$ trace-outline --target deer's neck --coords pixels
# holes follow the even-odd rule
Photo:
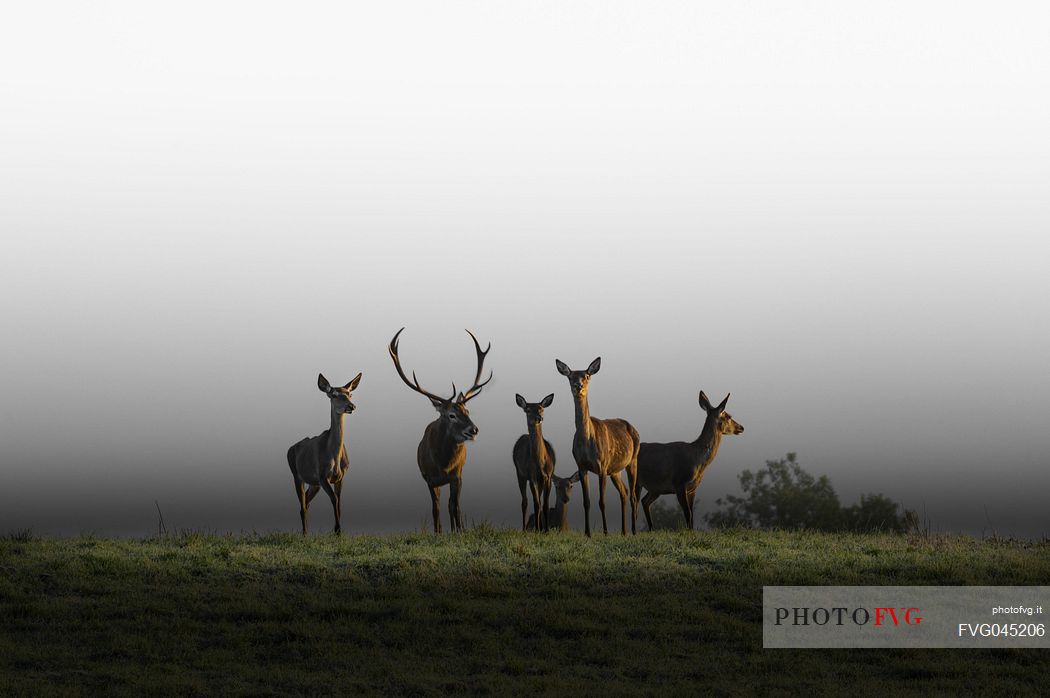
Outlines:
[[[575,395],[574,400],[575,410],[576,434],[589,437],[593,435],[593,427],[589,412],[589,407],[586,395]]]
[[[326,451],[330,457],[334,457],[338,455],[343,446],[344,430],[344,420],[345,414],[332,409],[331,412],[331,422],[326,445]]]
[[[692,444],[695,456],[694,461],[701,470],[711,463],[714,459],[721,443],[722,435],[717,426],[717,417],[709,415],[699,436]]]
[[[568,528],[568,508],[559,496],[558,498],[557,496],[555,505],[553,508],[554,514],[552,518],[554,523],[559,529],[564,530]]]
[[[529,422],[528,429],[529,438],[532,450],[536,458],[537,462],[542,463],[546,462],[547,456],[546,445],[542,435],[542,424]]]
[[[445,463],[451,462],[456,454],[457,449],[465,448],[464,444],[455,440],[452,434],[451,426],[447,419],[441,418],[438,423],[437,438],[437,446],[436,451],[440,460]]]

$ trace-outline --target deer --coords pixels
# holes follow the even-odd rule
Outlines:
[[[530,521],[535,521],[535,531],[541,526],[548,531],[548,524],[546,513],[549,507],[549,499],[556,457],[552,444],[543,438],[542,431],[543,411],[552,404],[555,394],[549,394],[537,403],[529,403],[519,394],[515,394],[516,404],[525,412],[528,432],[520,436],[514,444],[512,455],[521,495],[521,509],[523,530],[527,530],[533,526],[527,523],[526,516],[528,507],[527,488],[531,489],[535,513]],[[540,496],[541,490],[543,494],[541,509]]]
[[[587,472],[598,474],[599,502],[604,533],[608,534],[604,496],[607,479],[611,479],[621,498],[621,515],[622,533],[626,536],[626,505],[629,497],[631,506],[631,532],[636,533],[637,506],[636,479],[640,440],[637,430],[624,419],[598,419],[590,416],[588,402],[588,388],[591,377],[599,371],[601,362],[600,356],[592,361],[586,370],[573,370],[560,360],[555,360],[557,371],[568,379],[574,400],[576,429],[573,440],[572,452],[578,467],[583,494],[586,536],[590,536],[590,498]],[[626,470],[630,486],[626,489],[619,473]]]
[[[555,493],[555,506],[548,509],[545,517],[548,525],[553,521],[558,530],[565,531],[569,530],[568,513],[568,503],[571,499],[572,485],[580,480],[580,475],[578,470],[569,477],[565,478],[552,474],[552,482]],[[527,528],[533,528],[536,524],[536,514],[530,514]]]
[[[362,374],[358,373],[352,380],[342,387],[333,387],[322,373],[318,375],[317,387],[330,399],[331,415],[330,427],[319,435],[302,439],[287,450],[287,460],[293,476],[295,490],[299,502],[303,536],[308,534],[308,511],[310,503],[319,490],[324,490],[332,502],[335,518],[334,534],[341,534],[341,493],[344,476],[349,468],[349,460],[344,441],[344,417],[357,409],[351,400],[351,395],[361,381]]]
[[[445,398],[422,388],[414,372],[410,381],[401,365],[399,354],[399,337],[405,328],[401,328],[391,340],[388,349],[398,375],[409,388],[427,398],[438,413],[438,418],[427,425],[417,448],[417,464],[431,496],[434,533],[443,533],[440,518],[440,488],[449,485],[449,516],[452,531],[462,530],[464,526],[460,502],[462,483],[462,473],[466,458],[466,442],[475,440],[480,431],[470,418],[467,403],[479,395],[484,387],[493,379],[491,371],[487,380],[480,382],[486,357],[491,348],[491,342],[483,352],[475,335],[467,330],[475,346],[477,366],[476,374],[471,388],[458,394],[453,382],[451,397]]]
[[[647,491],[641,502],[649,531],[653,530],[650,507],[661,494],[675,494],[682,509],[688,529],[694,529],[694,502],[697,489],[706,470],[716,457],[723,435],[741,435],[745,430],[725,409],[729,400],[729,393],[718,406],[712,406],[704,391],[699,392],[699,405],[707,414],[699,437],[692,442],[642,443],[638,457],[638,476],[636,482],[636,496],[640,495],[642,487]]]

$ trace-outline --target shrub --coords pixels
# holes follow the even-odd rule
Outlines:
[[[706,522],[715,527],[740,526],[759,528],[808,529],[830,531],[904,531],[906,526],[900,505],[881,494],[867,494],[862,496],[859,503],[843,508],[827,475],[816,477],[804,470],[798,462],[796,453],[788,453],[784,458],[767,460],[765,469],[754,473],[746,469],[738,476],[743,495],[727,495],[715,501],[720,509],[705,516]]]

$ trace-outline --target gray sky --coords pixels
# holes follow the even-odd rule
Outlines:
[[[429,518],[428,496],[415,464],[415,444],[434,410],[399,382],[384,346],[403,324],[402,358],[433,391],[470,381],[474,357],[464,326],[492,345],[493,384],[471,406],[482,435],[469,449],[462,509],[469,520],[517,521],[518,497],[509,451],[526,423],[512,396],[557,394],[544,425],[560,456],[558,472],[571,473],[572,402],[554,357],[578,369],[603,356],[590,392],[594,416],[628,418],[648,441],[692,438],[700,429],[699,388],[718,399],[731,390],[730,410],[748,432],[724,444],[699,493],[702,511],[736,486],[736,474],[792,450],[815,473],[828,473],[844,501],[878,490],[927,513],[935,528],[1035,535],[1049,533],[1047,256],[1050,251],[1050,7],[1040,2],[605,3],[20,3],[0,8],[0,312],[0,530],[144,534],[155,530],[155,498],[171,526],[221,530],[295,530],[299,520],[284,454],[288,444],[327,427],[328,403],[314,386],[318,370],[339,384],[364,371],[347,437],[351,460],[344,514],[351,531],[420,528]],[[328,505],[317,499],[315,529],[332,525]]]

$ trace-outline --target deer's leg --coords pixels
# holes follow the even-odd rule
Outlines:
[[[605,503],[605,493],[607,481],[607,476],[603,474],[598,475],[599,487],[599,507],[601,514],[603,527],[603,531],[607,536],[608,532]]]
[[[460,531],[464,529],[460,503],[460,497],[462,484],[461,479],[455,479],[450,484],[449,511],[452,528],[453,531]]]
[[[336,496],[336,509],[335,513],[336,519],[336,528],[341,531],[341,493],[343,482],[342,478],[332,486]]]
[[[626,535],[627,531],[626,518],[626,513],[628,494],[619,473],[618,472],[611,475],[610,478],[620,497],[621,505],[621,522],[622,534]]]
[[[306,497],[305,487],[303,481],[296,476],[294,479],[294,485],[296,493],[300,506],[302,532],[304,536],[307,534],[307,518],[308,500]]]
[[[339,510],[338,496],[335,492],[332,486],[325,477],[321,477],[320,482],[321,487],[329,497],[332,504],[335,518],[335,522],[334,533],[339,535],[340,531]]]
[[[438,534],[442,533],[442,528],[440,520],[440,487],[427,486],[429,487],[432,503],[432,514],[433,518],[434,532]]]
[[[695,506],[696,488],[687,491],[687,499],[689,506],[689,515],[688,526],[690,530],[695,530]]]
[[[521,498],[522,531],[528,530],[527,519],[528,502],[527,491],[527,479],[519,477],[518,479]]]
[[[457,529],[456,506],[453,486],[450,482],[448,505],[448,513],[450,520],[450,531],[454,533]]]
[[[543,529],[546,533],[550,529],[549,498],[552,486],[551,479],[547,478],[544,483],[542,507],[541,511],[543,512]]]
[[[465,528],[461,505],[462,484],[458,479],[457,483],[456,506],[458,526],[460,530],[464,530]]]
[[[306,492],[306,506],[308,510],[311,501],[321,489],[318,485],[308,485]]]
[[[635,535],[636,531],[637,511],[639,499],[639,492],[640,488],[638,484],[637,469],[637,460],[627,469],[628,481],[628,487],[631,500],[631,533]]]
[[[651,514],[651,506],[659,496],[648,490],[646,494],[642,499],[642,506],[648,529],[650,532],[654,530]]]
[[[540,508],[541,501],[540,496],[540,489],[538,483],[530,480],[530,487],[532,495],[534,512],[535,512],[535,529],[538,533],[540,526],[543,515]]]
[[[584,468],[579,468],[580,480],[583,498],[583,503],[585,511],[585,534],[589,537],[591,536],[589,515],[590,505],[590,499],[588,477],[588,471]]]
[[[687,494],[684,486],[676,489],[676,495],[683,512],[687,527],[690,523],[691,517]]]

